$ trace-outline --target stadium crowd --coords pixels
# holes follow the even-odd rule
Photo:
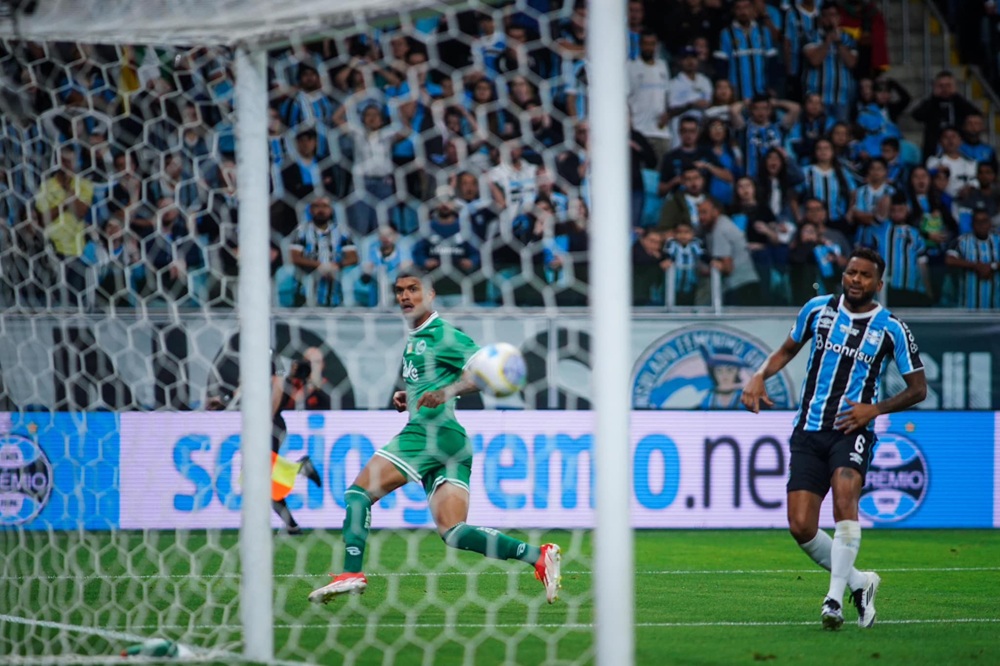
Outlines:
[[[638,306],[707,304],[713,270],[719,274],[726,305],[799,305],[814,294],[834,292],[853,246],[871,246],[886,256],[890,305],[1000,308],[1000,190],[995,149],[984,142],[984,115],[959,93],[949,71],[936,75],[931,96],[917,101],[889,76],[885,22],[868,0],[834,2],[742,0],[627,0],[632,214],[619,220],[633,232],[634,303]],[[431,272],[444,304],[584,305],[588,281],[589,176],[585,2],[530,0],[487,10],[415,18],[407,30],[382,28],[277,50],[269,57],[272,268],[275,302],[282,307],[375,306],[389,298],[386,286],[394,272],[411,264]],[[0,176],[0,304],[25,308],[154,306],[231,307],[235,299],[239,258],[232,60],[225,49],[124,47],[10,42],[0,44],[3,101]],[[904,113],[924,124],[921,146],[905,138],[897,125]]]

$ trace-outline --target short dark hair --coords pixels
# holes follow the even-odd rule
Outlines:
[[[873,164],[877,163],[881,164],[884,168],[888,169],[888,165],[885,160],[881,157],[874,157],[870,159],[868,164],[865,170],[867,176],[867,174]]]
[[[899,191],[893,194],[890,200],[891,205],[904,205],[909,206],[909,201],[905,192]]]
[[[395,277],[393,282],[394,286],[401,279],[406,279],[411,278],[416,279],[425,285],[425,286],[433,288],[433,285],[426,272],[416,267],[410,267],[399,271]]]
[[[895,137],[887,137],[881,141],[881,146],[889,146],[897,151],[901,148],[899,139]]]
[[[878,279],[882,279],[886,264],[882,256],[876,251],[867,247],[860,247],[853,250],[848,259],[857,258],[869,261],[876,265]]]
[[[719,199],[715,197],[710,195],[706,195],[703,202],[711,205],[718,212],[722,213],[725,209]]]

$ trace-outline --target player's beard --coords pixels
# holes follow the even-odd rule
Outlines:
[[[849,294],[849,290],[845,289],[844,294],[845,301],[855,312],[863,309],[873,301],[876,294],[875,290],[868,291],[862,290],[861,296],[853,299]]]

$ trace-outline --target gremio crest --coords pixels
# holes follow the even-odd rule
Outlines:
[[[637,409],[739,409],[742,390],[752,374],[766,359],[770,351],[761,341],[738,330],[720,325],[692,325],[672,332],[658,339],[646,348],[634,366],[632,384],[632,407]],[[797,405],[788,374],[783,371],[767,381],[767,389],[776,409],[791,409]]]

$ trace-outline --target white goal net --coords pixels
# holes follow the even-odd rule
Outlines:
[[[268,162],[254,167],[267,172],[273,355],[275,371],[288,382],[282,456],[293,462],[309,455],[322,486],[298,475],[285,502],[302,534],[272,514],[274,659],[286,663],[586,663],[594,659],[590,528],[594,526],[589,372],[592,341],[587,314],[590,203],[585,6],[573,2],[445,3],[369,0],[77,2],[0,2],[0,235],[0,660],[4,663],[102,663],[145,641],[141,654],[230,663],[240,659],[247,639],[241,613],[258,600],[240,595],[241,453],[238,376],[240,253],[234,48],[267,49]],[[392,280],[413,265],[433,278],[442,314],[482,344],[507,340],[520,348],[527,362],[528,385],[515,396],[463,398],[459,414],[475,449],[470,523],[501,530],[532,544],[557,542],[563,550],[563,590],[551,607],[531,567],[446,548],[435,531],[422,488],[411,483],[374,505],[365,569],[371,583],[365,595],[314,607],[306,596],[343,567],[344,492],[367,459],[401,429],[406,419],[389,408],[407,335],[393,304]],[[662,276],[646,296],[664,303]]]

